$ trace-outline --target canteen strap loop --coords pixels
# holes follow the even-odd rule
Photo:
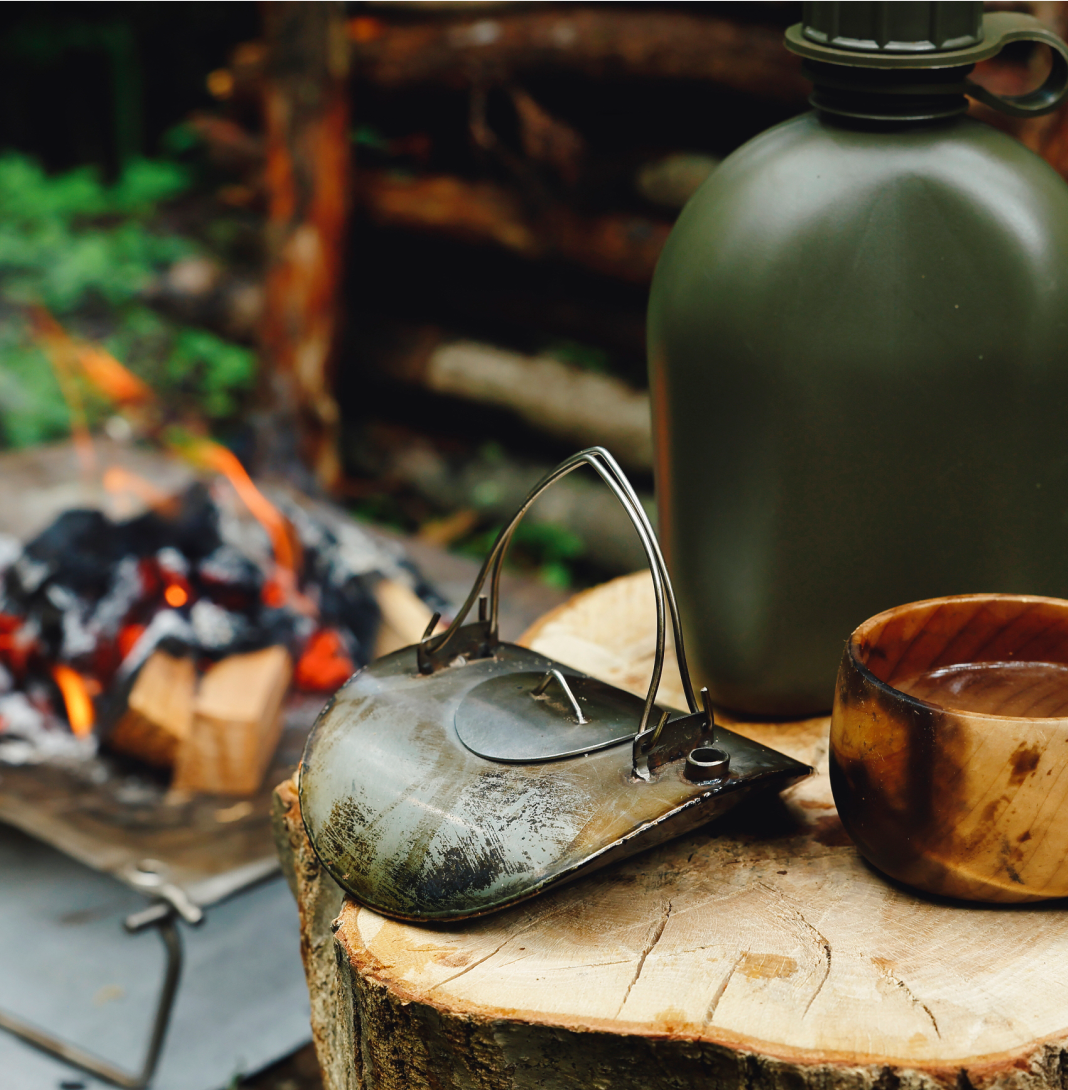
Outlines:
[[[986,36],[991,45],[996,45],[997,52],[1012,41],[1029,41],[1049,46],[1053,67],[1039,88],[1020,95],[1000,96],[991,92],[969,79],[965,81],[965,94],[1009,116],[1026,117],[1043,115],[1056,109],[1068,93],[1068,47],[1060,37],[1032,16],[1015,12],[999,12],[986,15],[984,21]]]

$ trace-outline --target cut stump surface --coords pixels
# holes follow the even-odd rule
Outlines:
[[[816,766],[818,774],[780,796],[756,796],[713,825],[513,909],[468,924],[434,928],[391,921],[346,900],[335,923],[334,947],[308,932],[322,912],[303,913],[309,972],[326,1085],[336,1088],[628,1088],[789,1087],[1068,1087],[1068,915],[1062,902],[995,908],[933,900],[888,882],[863,862],[837,819],[826,772],[827,718],[784,724],[739,723],[722,717],[727,726]],[[637,692],[642,691],[653,659],[653,598],[648,575],[628,576],[578,596],[534,625],[523,641],[534,649]],[[296,861],[298,900],[318,895],[317,865],[302,829],[292,784],[279,789],[283,852]],[[677,674],[661,688],[662,703],[681,703]]]

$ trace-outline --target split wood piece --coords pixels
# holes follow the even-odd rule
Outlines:
[[[393,87],[432,81],[505,82],[523,72],[561,68],[599,78],[614,76],[707,80],[762,98],[802,103],[811,89],[800,73],[800,60],[785,50],[781,27],[698,16],[657,6],[648,10],[591,5],[568,8],[538,8],[458,20],[405,22],[392,25],[359,16],[349,22],[354,67],[362,79]]]
[[[540,216],[532,216],[519,192],[486,180],[470,181],[447,175],[429,175],[413,178],[399,177],[387,171],[362,171],[357,197],[372,220],[384,226],[437,233],[462,241],[497,245],[528,258],[560,257],[606,275],[637,283],[648,284],[672,224],[639,216],[617,215],[584,216],[563,205],[550,206]]]
[[[602,444],[628,469],[652,470],[652,448],[649,395],[613,376],[584,370],[549,356],[529,356],[490,345],[467,341],[445,341],[432,330],[426,329],[408,338],[409,350],[401,356],[386,353],[379,357],[379,366],[389,378],[423,387],[436,393],[510,411],[536,429],[582,447]]]
[[[380,622],[373,650],[373,658],[378,658],[393,651],[415,644],[421,639],[432,617],[431,609],[406,585],[396,580],[382,579],[376,584],[373,593],[381,614]]]
[[[336,443],[340,416],[331,388],[348,209],[350,144],[349,139],[348,51],[345,40],[344,5],[334,2],[281,0],[263,7],[266,54],[264,113],[266,122],[267,268],[262,338],[264,363],[261,393],[266,409],[259,429],[257,454],[266,468],[288,473],[299,458],[314,471],[320,484],[329,488],[341,477]]]
[[[188,738],[192,729],[194,701],[197,682],[195,664],[190,657],[175,657],[162,651],[156,651],[146,661],[136,677],[127,701],[127,709],[108,737],[109,748],[157,767],[170,768],[174,766],[179,748]]]
[[[203,793],[246,795],[254,793],[261,783],[282,731],[282,705],[293,669],[288,650],[278,645],[255,652],[230,656],[213,665],[202,678],[194,706],[194,716],[189,736],[178,750],[173,785],[176,790]]]
[[[818,774],[781,797],[757,796],[716,824],[508,911],[464,926],[424,927],[390,921],[347,900],[336,923],[338,981],[324,986],[328,956],[322,947],[313,1008],[326,1085],[331,1090],[438,1087],[705,1090],[709,1087],[842,1090],[964,1087],[979,1090],[1062,1090],[1068,1075],[1068,980],[1063,971],[1068,915],[1062,908],[983,908],[923,898],[890,883],[863,863],[837,818],[827,780],[827,719],[788,724],[735,723],[730,727],[817,766]],[[539,650],[642,690],[653,639],[653,601],[649,577],[643,573],[596,588],[533,627],[528,641]],[[288,841],[298,869],[314,865],[289,788]]]

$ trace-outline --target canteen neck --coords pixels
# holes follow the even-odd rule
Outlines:
[[[806,59],[803,64],[803,74],[814,83],[809,101],[821,113],[841,117],[885,122],[918,123],[956,116],[967,112],[968,102],[965,93],[965,82],[974,65],[932,69],[885,69],[856,67]]]

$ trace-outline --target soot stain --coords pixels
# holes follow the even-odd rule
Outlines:
[[[1010,784],[1016,786],[1021,784],[1037,768],[1042,756],[1041,748],[1037,745],[1028,746],[1022,742],[1010,757],[1009,762],[1011,767],[1010,778]]]

